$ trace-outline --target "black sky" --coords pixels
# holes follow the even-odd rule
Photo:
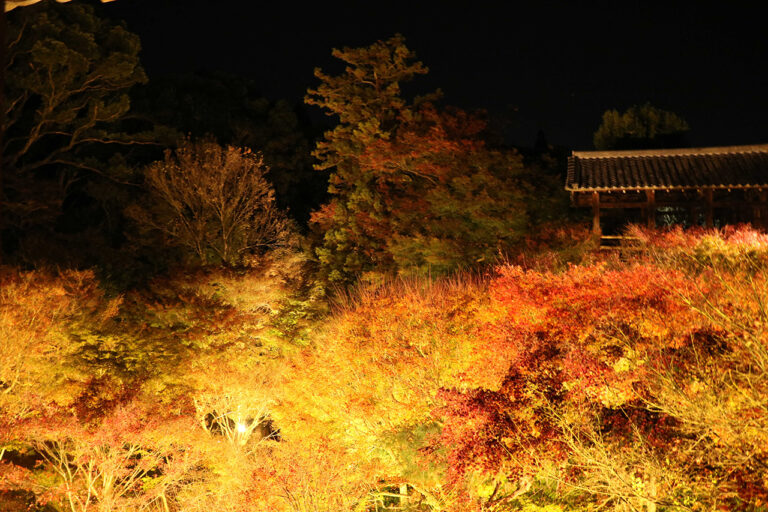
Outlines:
[[[457,7],[448,7],[448,2],[315,2],[307,6],[291,1],[221,0],[120,0],[102,7],[105,14],[125,21],[143,40],[142,60],[150,76],[166,72],[221,70],[241,74],[258,81],[266,97],[301,101],[307,87],[316,85],[312,69],[333,67],[332,47],[363,46],[400,32],[431,72],[420,84],[424,89],[443,88],[446,103],[468,108],[485,108],[494,116],[511,115],[510,137],[515,144],[532,145],[538,129],[543,129],[551,143],[589,150],[603,110],[650,102],[656,106],[677,112],[691,124],[690,144],[701,146],[768,143],[768,33],[762,11],[745,6],[754,4],[690,2],[459,2]]]

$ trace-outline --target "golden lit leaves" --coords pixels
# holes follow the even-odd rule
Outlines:
[[[303,419],[291,417],[282,410],[280,421],[287,437],[317,435],[305,431],[313,424],[322,425],[325,432],[341,441],[363,459],[380,460],[384,474],[399,471],[398,454],[383,449],[390,434],[434,422],[431,415],[438,402],[438,391],[444,387],[466,387],[469,383],[492,382],[505,370],[496,368],[487,339],[480,333],[478,311],[485,306],[482,282],[467,280],[450,281],[401,280],[374,288],[362,289],[338,311],[316,342],[315,353],[308,356],[295,367],[288,383],[290,390],[285,396],[291,410],[302,411]]]
[[[0,355],[0,399],[4,415],[20,418],[31,415],[51,402],[68,405],[85,379],[80,368],[66,364],[76,357],[80,345],[69,336],[71,324],[85,322],[101,325],[115,315],[120,302],[119,298],[108,300],[97,287],[92,272],[65,271],[58,275],[41,271],[14,274],[5,270],[0,277],[0,337],[2,344]]]
[[[504,266],[486,279],[401,279],[359,289],[316,326],[303,345],[281,337],[274,327],[291,296],[289,280],[276,268],[196,272],[158,278],[142,290],[128,291],[121,300],[104,297],[89,274],[8,273],[1,276],[0,326],[11,350],[0,354],[3,379],[0,442],[14,457],[31,447],[47,458],[33,471],[5,464],[2,486],[27,489],[63,509],[68,492],[83,503],[95,496],[130,509],[155,505],[173,510],[363,510],[378,505],[402,506],[400,491],[408,490],[410,503],[431,511],[526,510],[609,508],[629,504],[636,509],[742,510],[766,502],[767,374],[768,277],[755,265],[762,250],[758,236],[738,250],[710,233],[711,258],[690,258],[703,252],[700,242],[654,249],[660,254],[554,269]]]
[[[0,290],[0,332],[5,333],[0,359],[4,387],[0,391],[0,451],[32,449],[47,456],[35,472],[2,471],[16,477],[21,487],[36,493],[41,502],[49,502],[63,508],[103,506],[127,511],[157,506],[193,510],[241,510],[250,499],[246,494],[255,470],[261,439],[275,439],[279,427],[271,425],[270,408],[277,400],[284,347],[290,352],[291,341],[278,338],[271,324],[293,292],[284,272],[303,263],[273,262],[261,268],[244,271],[207,271],[156,278],[143,289],[128,291],[124,297],[106,298],[91,273],[3,272]]]

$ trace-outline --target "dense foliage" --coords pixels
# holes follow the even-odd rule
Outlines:
[[[594,135],[593,139],[595,148],[599,150],[643,149],[666,148],[677,148],[686,146],[685,137],[690,128],[687,122],[677,114],[654,107],[649,103],[642,105],[635,105],[620,113],[616,110],[609,110],[604,112],[601,123]]]
[[[335,76],[315,71],[322,84],[308,93],[307,102],[324,108],[329,115],[338,116],[339,124],[319,141],[314,155],[319,161],[315,168],[331,171],[329,192],[332,200],[313,215],[312,221],[324,238],[316,251],[323,276],[330,282],[348,281],[370,272],[429,273],[439,274],[481,262],[488,262],[523,236],[528,227],[527,203],[523,199],[527,184],[523,177],[522,159],[513,151],[493,150],[484,141],[485,122],[480,116],[455,109],[439,109],[432,102],[437,94],[409,101],[402,95],[401,84],[428,71],[405,45],[402,37],[397,36],[364,48],[334,50],[334,55],[346,64],[345,72]]]
[[[319,305],[293,277],[302,273],[301,254],[288,252],[260,270],[196,272],[153,281],[146,290],[108,297],[89,273],[3,272],[0,325],[5,342],[0,367],[2,386],[2,482],[6,503],[45,503],[58,510],[319,510],[509,511],[514,510],[760,510],[768,497],[766,340],[768,236],[744,229],[723,232],[636,232],[639,243],[624,260],[592,257],[566,267],[502,265],[491,276],[449,280],[410,279],[361,288],[338,302],[329,316],[317,316]]]
[[[527,156],[491,143],[483,115],[437,105],[438,94],[407,100],[400,86],[427,71],[399,36],[364,47],[333,51],[347,66],[337,76],[317,71],[320,83],[306,99],[340,121],[316,145],[317,169],[330,171],[330,201],[312,214],[310,238],[302,239],[277,203],[311,209],[322,195],[290,189],[298,183],[320,183],[307,177],[307,135],[287,102],[260,99],[249,82],[231,77],[165,78],[138,92],[140,120],[130,114],[129,88],[146,80],[138,61],[139,40],[120,26],[99,19],[90,7],[47,1],[11,13],[0,232],[16,265],[0,266],[0,511],[146,512],[383,512],[750,511],[768,511],[768,236],[747,227],[708,231],[651,231],[633,228],[630,245],[609,254],[598,250],[585,227],[564,222],[547,151]],[[648,106],[607,114],[599,135],[606,144],[644,144],[688,129],[678,117]],[[91,233],[101,223],[109,224],[109,244]],[[189,136],[170,141],[156,136],[162,128]],[[125,152],[148,141],[153,149]]]

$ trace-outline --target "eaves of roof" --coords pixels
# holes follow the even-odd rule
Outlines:
[[[576,192],[634,190],[672,190],[708,188],[730,189],[751,188],[768,188],[768,144],[760,145],[650,150],[574,152],[569,156],[565,190]]]

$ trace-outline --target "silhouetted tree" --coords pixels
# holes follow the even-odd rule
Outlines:
[[[160,232],[170,244],[186,247],[204,264],[215,261],[231,265],[239,264],[248,252],[275,246],[286,241],[289,234],[289,224],[283,212],[276,208],[273,189],[265,178],[267,168],[261,156],[249,150],[230,146],[223,147],[212,141],[192,142],[188,140],[173,152],[167,151],[165,159],[150,166],[145,175],[151,198],[148,208],[133,207],[128,213],[145,228]]]
[[[641,106],[634,105],[621,114],[616,110],[608,110],[603,115],[601,125],[595,133],[593,139],[595,148],[599,150],[628,149],[641,149],[685,147],[685,134],[691,129],[686,121],[675,113],[659,109],[647,103]]]
[[[126,148],[150,140],[148,135],[126,134],[121,124],[130,108],[128,88],[147,80],[138,60],[139,38],[121,26],[96,17],[92,8],[84,5],[45,2],[11,12],[8,17],[8,54],[5,72],[6,102],[4,106],[2,158],[3,177],[2,198],[4,212],[0,219],[0,228],[14,229],[17,234],[37,228],[49,233],[54,229],[74,229],[71,218],[62,220],[61,215],[68,202],[82,204],[87,211],[97,202],[104,211],[117,202],[109,187],[130,181],[132,171],[119,153]],[[91,210],[88,219],[74,219],[87,225],[109,216],[106,211],[96,217]]]
[[[153,77],[149,84],[138,89],[133,97],[136,110],[141,117],[157,125],[167,126],[180,134],[195,137],[213,136],[219,143],[250,148],[261,153],[269,169],[267,179],[273,184],[278,205],[289,209],[292,216],[302,223],[306,223],[310,211],[320,205],[328,183],[323,175],[313,172],[310,143],[312,128],[307,120],[302,120],[294,107],[284,100],[271,101],[261,95],[255,82],[238,76],[224,73],[191,73],[180,75],[169,75]]]

